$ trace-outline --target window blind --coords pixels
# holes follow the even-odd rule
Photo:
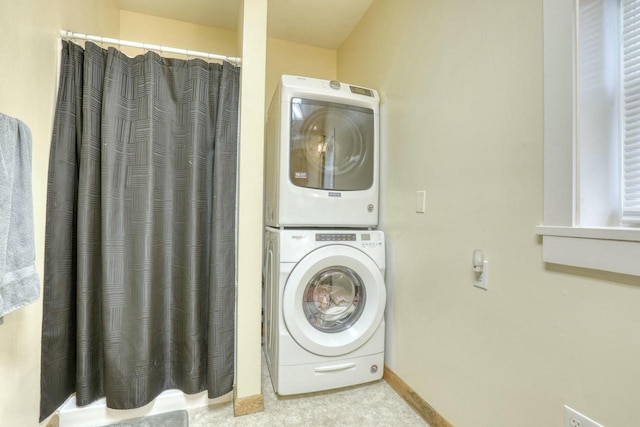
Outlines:
[[[622,85],[623,89],[622,100],[623,115],[622,120],[623,131],[622,204],[622,222],[640,222],[640,0],[623,0],[622,17]]]

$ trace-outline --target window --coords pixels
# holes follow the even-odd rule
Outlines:
[[[628,166],[631,160],[640,158],[640,80],[629,84],[625,78],[632,75],[634,67],[640,69],[640,57],[628,61],[628,54],[635,52],[631,38],[636,36],[640,22],[632,12],[640,8],[640,0],[544,0],[544,139],[544,225],[537,227],[537,233],[543,237],[543,260],[549,262],[640,276],[640,231],[631,214],[639,212],[640,192],[640,160],[636,160],[636,166]],[[638,112],[638,123],[627,125],[626,118],[632,117],[636,108]],[[629,19],[622,19],[621,12],[629,12]],[[638,85],[638,94],[629,95],[633,89]],[[620,160],[624,153],[624,165]],[[621,75],[625,77],[623,85]]]
[[[620,83],[620,37],[619,0],[578,0],[579,9],[577,18],[576,121],[576,136],[577,158],[576,181],[577,187],[576,226],[620,226]]]
[[[624,0],[622,10],[622,34],[621,53],[623,98],[622,107],[624,113],[622,117],[623,135],[623,153],[622,222],[635,223],[640,222],[640,0]]]

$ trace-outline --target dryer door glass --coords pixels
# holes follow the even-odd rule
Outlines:
[[[349,328],[358,320],[362,313],[366,298],[365,288],[361,279],[356,272],[349,268],[340,266],[336,266],[325,269],[314,275],[307,285],[304,293],[303,310],[308,322],[315,328],[323,332],[332,333],[340,332]]]
[[[364,108],[342,104],[299,98],[293,98],[291,102],[290,157],[290,181],[297,186],[317,189],[343,191],[364,190],[371,188],[374,178],[374,114],[372,109]]]

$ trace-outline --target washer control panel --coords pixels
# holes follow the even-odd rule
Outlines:
[[[316,233],[316,241],[356,241],[356,234],[352,233]]]
[[[363,248],[371,248],[381,246],[383,245],[380,234],[376,233],[371,233],[364,232],[360,233],[315,233],[315,241],[328,242],[353,242],[360,241]]]
[[[274,229],[267,227],[267,232],[279,234],[278,241],[280,257],[280,263],[297,263],[308,254],[320,248],[335,246],[349,246],[364,252],[384,269],[385,257],[385,237],[383,232],[379,230],[325,229]]]
[[[368,233],[362,233],[361,235],[362,247],[365,248],[369,248],[378,247],[383,245],[380,234],[376,233],[372,234]]]

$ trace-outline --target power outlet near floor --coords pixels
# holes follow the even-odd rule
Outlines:
[[[594,421],[573,409],[566,405],[565,406],[564,427],[605,427],[600,424]]]

